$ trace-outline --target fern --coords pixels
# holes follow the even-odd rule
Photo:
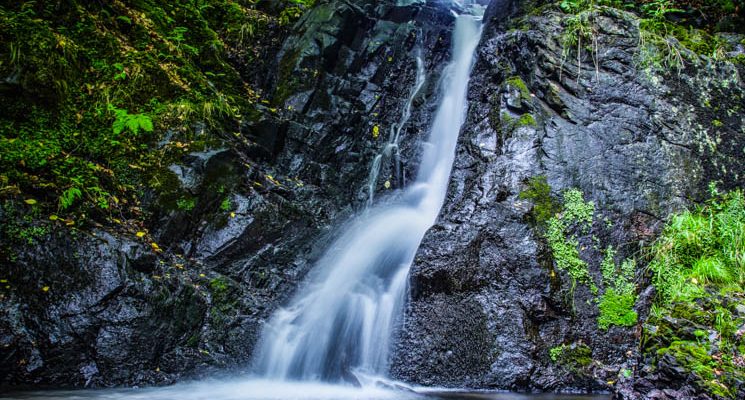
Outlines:
[[[151,118],[145,114],[129,114],[126,109],[120,109],[110,104],[109,109],[114,113],[115,119],[112,125],[112,130],[115,135],[119,135],[126,129],[136,135],[142,130],[146,132],[152,132],[154,128]]]
[[[68,189],[63,192],[59,199],[59,204],[61,209],[64,210],[70,207],[74,203],[76,199],[82,197],[82,192],[77,187],[73,187]]]

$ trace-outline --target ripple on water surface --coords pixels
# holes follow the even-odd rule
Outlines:
[[[259,380],[249,381],[206,381],[190,384],[180,384],[167,387],[139,389],[72,390],[68,391],[46,391],[26,392],[6,395],[0,394],[0,400],[12,399],[31,400],[86,400],[90,399],[113,400],[390,400],[425,400],[429,399],[440,400],[609,400],[609,396],[551,395],[527,395],[507,393],[444,391],[432,389],[385,388],[374,386],[360,388],[314,383],[294,383]]]

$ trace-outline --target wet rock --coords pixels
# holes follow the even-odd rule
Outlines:
[[[564,60],[560,39],[563,15],[548,8],[526,15],[515,11],[517,3],[493,1],[470,85],[468,118],[461,134],[448,195],[439,220],[424,239],[411,270],[412,293],[392,365],[392,375],[413,383],[541,391],[568,390],[590,391],[611,390],[623,370],[645,365],[639,358],[638,340],[642,327],[611,327],[607,332],[598,328],[597,296],[585,285],[574,285],[565,272],[556,270],[540,226],[535,225],[530,203],[519,198],[532,177],[545,176],[555,197],[570,188],[579,188],[596,206],[595,222],[588,233],[579,235],[582,259],[588,263],[593,281],[601,282],[599,267],[604,247],[614,245],[620,258],[630,257],[655,237],[665,216],[687,205],[689,200],[706,198],[708,181],[715,180],[725,187],[737,187],[737,178],[722,168],[738,159],[734,152],[719,147],[714,151],[701,144],[723,134],[739,146],[745,143],[742,114],[720,125],[721,134],[708,128],[716,118],[702,105],[703,92],[723,108],[738,108],[730,99],[742,99],[745,85],[729,81],[726,65],[718,72],[701,62],[678,77],[640,72],[635,61],[639,34],[632,15],[614,11],[603,13],[597,38],[599,51],[597,69],[588,54],[582,55],[583,64]],[[618,398],[708,398],[700,390],[671,382],[685,382],[688,376],[669,359],[662,374],[638,380],[639,392],[623,386],[637,380],[635,372],[619,384]],[[551,360],[550,349],[580,342],[590,347],[592,363],[582,370],[562,367]],[[467,315],[457,320],[458,333],[430,326],[443,323],[442,316],[464,313],[461,304],[471,304]],[[641,280],[638,314],[644,318],[655,293]],[[479,357],[469,347],[477,343]],[[705,78],[711,72],[718,78]],[[741,170],[732,165],[728,171]]]
[[[398,157],[388,156],[381,162],[380,179],[371,184],[379,197],[405,184],[416,168],[418,144],[427,131],[438,98],[437,83],[449,52],[453,17],[445,1],[335,1],[323,2],[306,14],[280,47],[262,67],[240,67],[241,51],[235,51],[230,60],[247,80],[256,83],[270,100],[232,132],[210,132],[203,123],[196,125],[194,135],[206,145],[204,151],[187,154],[155,176],[162,185],[158,192],[147,192],[142,207],[148,218],[145,238],[134,237],[134,232],[112,231],[79,232],[75,237],[62,230],[40,240],[37,247],[20,254],[8,277],[15,289],[0,299],[0,385],[39,384],[98,387],[102,386],[168,384],[186,376],[197,377],[223,369],[246,369],[263,321],[291,295],[333,236],[333,229],[367,202],[369,172],[373,159],[384,151],[392,128],[401,120],[402,109],[415,82],[418,55],[425,61],[426,83],[415,100],[413,117],[402,129]],[[380,136],[372,136],[376,125]],[[46,295],[40,288],[49,285]]]

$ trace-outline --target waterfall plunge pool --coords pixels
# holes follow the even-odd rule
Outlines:
[[[265,380],[204,380],[199,382],[178,384],[166,387],[135,389],[65,390],[31,391],[6,394],[0,394],[0,400],[88,400],[92,399],[109,400],[609,400],[611,396],[605,395],[518,394],[505,392],[471,391],[415,387],[410,387],[391,382],[383,384],[374,384],[357,387],[304,382],[289,382]]]

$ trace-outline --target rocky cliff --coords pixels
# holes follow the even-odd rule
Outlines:
[[[492,0],[471,81],[467,121],[460,138],[448,196],[439,220],[426,236],[411,270],[411,298],[398,337],[391,368],[393,377],[416,384],[529,391],[617,391],[620,398],[709,398],[690,373],[672,360],[655,371],[639,343],[654,296],[642,252],[660,232],[668,215],[705,198],[710,181],[727,190],[741,186],[740,160],[744,146],[742,63],[687,53],[680,69],[660,68],[643,60],[643,32],[637,15],[609,7],[594,9],[589,42],[567,41],[572,14],[546,2]],[[261,111],[241,120],[234,132],[211,132],[199,123],[192,129],[211,138],[206,148],[185,153],[162,171],[168,189],[143,192],[143,206],[148,212],[142,235],[100,223],[77,231],[58,223],[21,245],[5,237],[16,248],[3,267],[0,318],[0,381],[1,385],[108,386],[170,383],[187,376],[247,368],[261,323],[291,295],[341,224],[368,201],[370,184],[378,197],[403,186],[416,169],[419,146],[437,102],[439,77],[449,52],[453,16],[444,1],[322,1],[306,13],[255,75],[237,50],[232,60],[245,80],[256,81],[268,95]],[[610,264],[619,275],[630,264],[634,319],[599,324],[599,298],[612,288],[601,266]],[[418,57],[422,58],[427,80],[414,99],[412,117],[402,131],[400,157],[384,155],[378,178],[370,183],[370,168],[398,123],[415,79]],[[557,260],[556,246],[576,243],[575,270]],[[569,222],[571,206],[591,211]],[[169,207],[187,193],[191,207]],[[4,222],[20,217],[6,207],[0,213]],[[567,224],[551,237],[551,220]],[[164,133],[161,147],[176,141]],[[733,53],[742,38],[732,35]],[[570,204],[567,193],[579,193]]]
[[[104,226],[72,229],[63,224],[43,223],[48,232],[18,243],[8,236],[5,245],[16,246],[3,270],[2,317],[0,324],[3,385],[105,386],[173,383],[177,378],[229,368],[247,368],[260,325],[293,291],[333,235],[333,229],[368,202],[369,172],[375,157],[382,152],[415,83],[418,56],[424,61],[427,81],[415,100],[417,113],[401,133],[400,157],[384,157],[374,188],[381,193],[401,187],[411,175],[419,140],[427,132],[428,116],[436,104],[438,75],[448,57],[453,14],[439,3],[354,2],[335,1],[318,4],[303,16],[277,53],[267,60],[258,76],[242,70],[245,79],[260,82],[269,99],[261,112],[244,119],[234,140],[224,141],[225,133],[209,131],[202,123],[194,126],[195,134],[210,143],[204,150],[188,152],[162,170],[163,189],[144,192],[143,205],[150,216],[139,233]],[[22,219],[10,205],[2,213],[3,220]],[[237,50],[233,55],[240,71],[245,56]],[[177,142],[166,134],[159,147]],[[172,206],[185,198],[191,202],[186,206]]]
[[[645,367],[638,345],[653,293],[644,269],[638,267],[633,278],[640,296],[635,307],[639,323],[599,328],[598,289],[593,282],[603,282],[601,266],[610,245],[616,263],[628,257],[644,260],[643,250],[660,230],[669,214],[706,197],[708,182],[718,182],[720,187],[735,188],[741,183],[738,161],[744,139],[742,64],[712,63],[696,56],[679,72],[641,67],[639,21],[636,16],[610,8],[598,9],[592,41],[578,53],[566,49],[567,15],[553,6],[515,12],[507,2],[492,2],[493,17],[487,24],[470,88],[468,121],[462,132],[448,198],[438,223],[431,229],[419,251],[411,273],[411,297],[392,370],[396,377],[424,384],[526,390],[612,391],[618,380],[630,381],[635,368]],[[588,227],[577,232],[578,254],[590,273],[585,282],[558,266],[541,219],[555,210],[552,200],[536,200],[535,191],[544,184],[547,198],[576,187],[595,205]],[[628,392],[621,398],[705,398],[679,370],[678,381],[661,379],[637,391]]]

